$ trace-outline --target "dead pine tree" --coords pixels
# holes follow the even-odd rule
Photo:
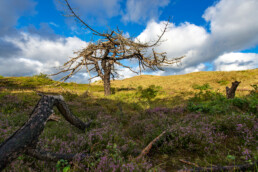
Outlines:
[[[132,37],[125,37],[122,31],[118,29],[101,33],[94,29],[90,26],[77,15],[71,6],[68,0],[61,0],[65,3],[63,3],[67,9],[68,16],[73,18],[83,26],[81,27],[91,31],[93,35],[99,38],[97,42],[91,42],[83,49],[77,52],[76,53],[76,57],[70,58],[64,65],[60,67],[60,71],[52,75],[56,75],[67,72],[69,73],[60,80],[65,81],[85,67],[91,77],[91,73],[94,75],[90,80],[97,77],[101,78],[104,84],[104,89],[105,95],[111,95],[111,89],[110,80],[115,78],[119,76],[118,72],[118,68],[121,67],[126,68],[133,72],[137,74],[143,72],[141,71],[146,69],[157,70],[162,70],[162,66],[170,65],[181,61],[182,57],[175,58],[168,60],[165,52],[158,53],[153,49],[162,42],[161,40],[166,31],[168,27],[169,21],[166,23],[164,28],[161,33],[158,37],[156,41],[149,42],[143,43],[137,39]],[[133,69],[133,67],[127,64],[125,64],[125,60],[132,60],[136,61],[139,67],[137,71]]]

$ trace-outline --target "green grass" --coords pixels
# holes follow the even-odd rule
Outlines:
[[[91,127],[84,133],[69,124],[62,118],[57,122],[51,121],[47,123],[44,131],[40,137],[38,146],[44,149],[61,153],[74,153],[81,152],[91,154],[81,162],[75,161],[70,165],[61,160],[57,163],[40,161],[25,155],[21,156],[7,167],[5,171],[48,171],[69,169],[73,171],[84,171],[88,169],[92,171],[111,171],[115,170],[120,171],[129,171],[133,168],[137,171],[175,171],[184,167],[190,168],[194,167],[178,161],[183,159],[205,167],[212,165],[232,165],[257,160],[258,154],[256,149],[257,135],[257,121],[258,95],[257,91],[258,77],[258,69],[244,71],[228,72],[198,72],[185,75],[169,76],[140,76],[112,82],[112,95],[105,97],[103,86],[97,83],[91,84],[61,83],[50,79],[45,75],[41,74],[33,77],[0,77],[0,143],[6,139],[21,126],[25,123],[40,97],[37,93],[52,94],[59,94],[63,95],[71,111],[83,121],[92,121]],[[151,141],[166,129],[170,130],[158,143],[154,145],[147,157],[139,161],[134,161],[134,157],[138,156],[143,148]],[[225,87],[230,85],[235,80],[241,81],[234,99],[228,100],[225,95]],[[60,116],[59,112],[55,109],[55,115]]]

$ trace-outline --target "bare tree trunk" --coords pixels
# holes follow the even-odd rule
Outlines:
[[[241,82],[235,81],[236,82],[232,82],[232,84],[231,88],[227,87],[226,86],[226,90],[227,98],[230,99],[231,99],[235,97],[235,93],[238,86]]]
[[[90,124],[86,124],[72,114],[69,110],[66,104],[63,100],[63,96],[58,96],[42,95],[42,97],[32,112],[27,122],[11,136],[3,142],[0,146],[0,171],[4,169],[4,168],[21,154],[26,153],[26,154],[38,157],[40,152],[43,152],[41,157],[45,157],[49,159],[57,159],[62,157],[62,159],[66,159],[70,160],[74,155],[69,155],[49,153],[43,153],[46,151],[35,150],[40,135],[43,131],[46,123],[49,117],[53,112],[53,106],[57,106],[61,113],[65,118],[69,122],[73,125],[80,129],[84,131]]]
[[[104,92],[105,96],[112,94],[111,93],[111,87],[110,89],[111,85],[110,82],[110,78],[105,78],[104,81]]]
[[[104,77],[104,81],[103,79],[104,85],[104,92],[105,96],[107,96],[111,94],[111,90],[110,77],[110,72],[107,68],[107,70],[105,70]]]

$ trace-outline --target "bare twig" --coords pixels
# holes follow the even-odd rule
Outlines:
[[[184,163],[190,165],[197,167],[200,167],[198,165],[189,161],[183,160],[184,159],[179,159],[179,161]]]

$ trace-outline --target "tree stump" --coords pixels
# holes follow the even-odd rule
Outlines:
[[[241,82],[235,81],[231,83],[233,84],[232,85],[231,88],[227,87],[226,88],[226,94],[228,99],[231,99],[235,97],[235,93],[238,86]]]
[[[43,131],[46,123],[50,115],[53,114],[53,107],[56,106],[60,112],[64,117],[67,121],[76,127],[84,131],[88,128],[90,124],[86,124],[71,113],[67,105],[64,101],[62,96],[42,95],[41,94],[41,98],[33,110],[27,122],[11,136],[3,142],[0,146],[0,171],[4,169],[4,168],[21,154],[26,154],[37,158],[43,160],[58,161],[59,159],[72,160],[76,154],[69,154],[71,155],[63,154],[58,154],[36,149],[36,146],[40,135]]]

